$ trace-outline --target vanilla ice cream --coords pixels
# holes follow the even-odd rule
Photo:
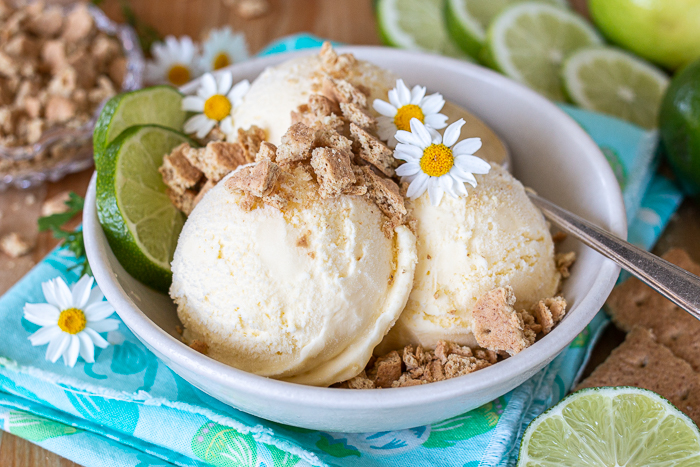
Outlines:
[[[554,247],[548,227],[541,213],[529,200],[521,183],[499,166],[493,164],[488,175],[475,175],[478,182],[477,188],[468,187],[469,196],[455,199],[446,194],[437,208],[431,205],[427,192],[417,199],[407,203],[408,212],[417,220],[416,235],[419,261],[415,273],[414,286],[405,309],[396,324],[378,348],[378,353],[400,348],[408,344],[419,344],[427,348],[434,348],[438,340],[451,341],[463,345],[476,346],[471,330],[471,313],[479,297],[497,287],[512,286],[517,301],[516,309],[528,308],[541,299],[555,295],[560,279],[554,260]]]
[[[181,233],[172,264],[173,280],[170,292],[178,307],[178,314],[190,338],[207,342],[209,357],[251,373],[305,384],[325,386],[351,378],[363,370],[376,346],[401,313],[411,290],[416,260],[415,237],[405,226],[397,227],[393,238],[388,238],[381,232],[382,214],[375,204],[360,196],[342,196],[332,199],[320,199],[316,194],[318,186],[307,171],[300,167],[282,178],[281,189],[294,199],[283,211],[262,204],[247,212],[240,205],[243,195],[228,191],[223,181],[207,193],[188,219]]]

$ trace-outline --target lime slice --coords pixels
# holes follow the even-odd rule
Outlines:
[[[443,0],[378,0],[376,4],[379,32],[384,43],[397,47],[414,50],[421,50],[473,61],[471,57],[462,52],[450,38],[447,32],[443,17]]]
[[[130,126],[144,124],[155,124],[181,131],[187,113],[181,109],[182,94],[174,88],[162,85],[121,94],[115,96],[106,103],[97,121],[93,135],[93,146],[96,165],[98,165],[102,154],[109,143]]]
[[[533,421],[528,427],[521,443],[518,467],[591,466],[663,467],[700,465],[700,432],[692,420],[659,395],[648,390],[631,387],[587,388],[572,394]]]
[[[479,53],[486,41],[486,32],[493,19],[507,7],[527,0],[446,0],[445,11],[445,20],[449,34],[455,43],[465,52],[474,57],[479,57]],[[536,0],[565,8],[569,4],[564,0]]]
[[[529,2],[515,5],[507,9],[497,16],[489,28],[487,36],[488,53],[499,70],[508,76],[529,86],[552,100],[565,100],[560,77],[560,67],[565,57],[578,49],[602,43],[600,36],[585,20],[576,14],[567,10],[542,3]]]
[[[103,162],[97,171],[97,205],[98,217],[114,254],[126,271],[138,280],[157,290],[167,292],[171,279],[170,263],[186,216],[174,207],[166,193],[166,187],[158,170],[162,163],[164,155],[170,153],[173,148],[184,142],[197,145],[185,135],[164,127],[150,125],[129,127],[106,148]]]
[[[659,109],[666,89],[670,80],[664,72],[641,59],[622,51],[606,47],[580,49],[565,60],[562,70],[562,77],[566,92],[574,103],[584,108],[612,115],[649,129],[657,127]]]

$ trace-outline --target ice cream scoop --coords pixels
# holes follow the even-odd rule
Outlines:
[[[445,340],[471,346],[477,345],[471,330],[471,313],[480,296],[498,287],[511,286],[517,299],[516,309],[529,308],[539,300],[556,294],[560,279],[554,260],[554,247],[548,227],[541,212],[530,201],[521,183],[500,166],[493,164],[490,173],[476,176],[477,188],[468,187],[469,197],[453,198],[446,195],[438,206],[431,206],[427,192],[417,199],[407,203],[409,214],[417,220],[416,227],[418,258],[413,288],[406,307],[399,319],[376,351],[380,353],[410,344],[434,348],[438,340]]]
[[[260,203],[248,212],[241,206],[244,195],[226,189],[225,179],[206,194],[188,219],[182,231],[172,263],[173,279],[170,293],[178,307],[178,314],[191,340],[197,339],[207,344],[209,356],[237,368],[260,375],[311,385],[325,386],[351,378],[363,370],[376,346],[401,313],[411,289],[416,261],[415,236],[404,226],[397,227],[393,238],[387,238],[380,229],[384,220],[378,207],[365,197],[344,195],[334,199],[321,199],[318,195],[318,186],[307,169],[299,167],[292,172],[284,172],[279,189],[291,199],[287,207],[281,210]]]

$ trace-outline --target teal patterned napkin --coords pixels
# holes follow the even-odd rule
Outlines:
[[[533,418],[564,396],[573,385],[608,317],[601,312],[562,354],[530,380],[509,393],[473,411],[442,422],[401,431],[357,434],[331,433],[286,426],[251,416],[221,403],[186,383],[147,350],[121,322],[118,330],[101,334],[112,345],[96,351],[94,364],[79,359],[74,369],[44,360],[45,347],[32,347],[26,338],[39,328],[22,317],[23,304],[44,302],[41,283],[60,276],[70,285],[78,280],[73,266],[78,262],[63,248],[52,252],[0,299],[0,401],[0,424],[3,429],[85,466],[253,466],[257,467],[454,465],[466,467],[514,465],[521,433]],[[565,108],[597,141],[609,157],[624,186],[625,200],[637,200],[628,211],[631,220],[630,239],[649,249],[682,199],[673,183],[653,173],[653,135],[615,119],[570,108]],[[269,53],[320,45],[319,39],[303,35],[286,38],[267,49]]]

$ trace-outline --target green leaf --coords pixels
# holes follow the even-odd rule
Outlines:
[[[66,212],[43,217],[40,217],[38,221],[39,231],[45,231],[59,228],[72,219],[77,214],[83,210],[84,200],[83,198],[73,192],[69,192],[69,199],[64,203],[70,208]]]
[[[8,431],[13,434],[30,441],[36,443],[44,441],[48,439],[75,434],[81,432],[82,430],[26,412],[13,410],[9,415],[9,424]]]
[[[339,440],[330,439],[322,433],[320,433],[321,439],[316,444],[317,447],[328,454],[334,457],[341,458],[351,456],[362,457],[358,449],[352,446],[348,446],[345,439]]]
[[[267,448],[270,453],[274,463],[274,467],[292,467],[300,461],[299,457],[288,452],[282,450],[272,445],[267,445]]]
[[[500,417],[500,408],[505,405],[503,398],[499,398],[467,413],[432,425],[429,438],[423,445],[423,447],[430,448],[447,448],[452,446],[458,442],[469,439],[487,432],[495,427]]]
[[[201,426],[191,441],[192,452],[198,457],[216,467],[226,467],[255,466],[257,462],[257,444],[251,434],[242,434],[233,428],[210,421]]]

